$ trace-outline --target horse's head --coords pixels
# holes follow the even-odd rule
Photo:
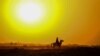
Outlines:
[[[60,43],[64,42],[64,40],[60,40]]]

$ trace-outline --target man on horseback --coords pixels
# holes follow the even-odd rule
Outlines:
[[[57,42],[52,43],[51,46],[54,47],[61,47],[63,40],[60,40],[60,42],[57,36],[56,41]]]
[[[57,36],[56,41],[55,43],[59,44],[59,41]]]

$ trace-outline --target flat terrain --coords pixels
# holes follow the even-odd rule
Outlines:
[[[73,46],[69,47],[71,46],[67,46],[60,48],[48,48],[50,47],[46,48],[45,47],[43,48],[40,47],[40,49],[35,49],[35,47],[32,48],[34,49],[32,49],[28,47],[22,46],[24,47],[13,47],[7,46],[9,47],[5,46],[1,46],[0,49],[0,56],[100,56],[100,47],[99,46],[89,47],[83,46],[85,47],[81,46],[76,46],[78,47]]]

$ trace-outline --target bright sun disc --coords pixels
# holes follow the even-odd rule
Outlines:
[[[29,24],[32,23],[36,23],[41,21],[44,13],[42,6],[38,5],[40,4],[30,3],[22,3],[24,4],[20,4],[18,7],[18,12],[17,13],[19,14],[16,14],[20,17],[21,21],[22,21]]]
[[[6,0],[2,6],[3,8],[2,14],[3,12],[3,16],[1,16],[5,19],[3,19],[8,26],[8,27],[10,31],[10,32],[14,33],[13,32],[17,34],[27,35],[27,34],[31,35],[36,34],[40,34],[49,32],[57,27],[60,21],[61,17],[62,17],[64,12],[62,12],[63,10],[63,6],[61,2],[57,0],[7,0],[7,2]]]

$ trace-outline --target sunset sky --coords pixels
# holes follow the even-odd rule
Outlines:
[[[43,44],[49,44],[55,41],[56,37],[60,37],[59,38],[64,40],[64,44],[72,44],[89,45],[100,45],[100,0],[0,0],[0,42],[17,42],[26,43]]]

